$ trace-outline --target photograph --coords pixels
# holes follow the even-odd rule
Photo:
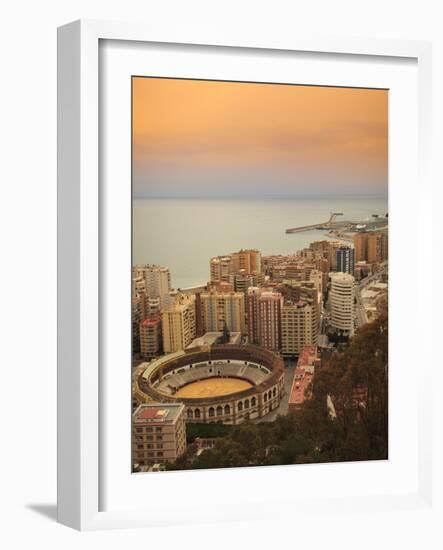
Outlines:
[[[3,75],[2,240],[3,386],[1,547],[10,550],[120,550],[126,546],[165,550],[270,550],[300,546],[330,550],[443,549],[443,401],[439,394],[443,379],[438,350],[443,303],[440,219],[443,200],[443,65],[442,2],[374,2],[365,8],[351,0],[306,2],[253,0],[134,2],[20,0],[3,5]],[[28,326],[23,312],[38,313]]]
[[[388,120],[389,90],[297,84],[132,76],[132,247],[131,298],[132,364],[124,366],[131,377],[131,469],[132,473],[383,460],[389,460],[388,405],[388,234]]]

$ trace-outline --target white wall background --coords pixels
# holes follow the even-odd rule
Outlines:
[[[229,29],[238,33],[252,25],[265,33],[279,29],[288,32],[310,29],[316,33],[357,35],[434,40],[434,109],[436,160],[441,156],[442,144],[443,50],[443,18],[439,0],[367,0],[295,0],[289,1],[173,0],[79,0],[41,1],[18,0],[1,5],[0,118],[1,153],[0,168],[0,293],[0,383],[1,429],[0,436],[1,516],[0,543],[6,548],[33,547],[93,548],[103,545],[112,548],[136,546],[154,548],[238,548],[242,545],[259,548],[292,548],[298,546],[340,548],[441,548],[442,531],[436,527],[435,514],[403,512],[383,517],[366,517],[357,513],[351,517],[329,516],[305,519],[301,526],[295,515],[293,524],[242,524],[195,527],[80,534],[54,523],[56,487],[56,173],[56,27],[77,18],[88,18],[143,21],[155,25],[155,21],[169,21],[171,27],[186,26],[190,33],[197,27]],[[435,162],[434,176],[440,199],[443,179],[440,163]],[[442,201],[434,200],[435,215],[434,222],[435,234],[440,234],[442,225],[437,209]],[[432,340],[437,344],[440,331],[436,305]],[[434,279],[436,291],[440,271],[428,274]],[[436,346],[435,361],[442,361]],[[441,406],[436,404],[436,412],[441,415]],[[441,488],[441,474],[437,478]]]

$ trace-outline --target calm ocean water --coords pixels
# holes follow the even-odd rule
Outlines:
[[[135,264],[148,263],[159,264],[170,268],[173,288],[184,288],[205,283],[209,278],[209,259],[213,256],[226,254],[244,248],[258,248],[264,255],[292,253],[307,246],[311,241],[325,238],[325,232],[317,230],[295,234],[285,234],[286,228],[323,222],[327,220],[331,212],[343,212],[343,218],[355,221],[369,219],[373,213],[383,215],[387,212],[387,197],[359,197],[267,199],[258,200],[244,199],[139,199],[134,201],[134,221],[133,258]]]

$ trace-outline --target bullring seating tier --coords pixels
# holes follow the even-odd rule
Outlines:
[[[230,363],[218,361],[212,364],[200,364],[197,366],[187,367],[182,371],[183,368],[177,369],[183,372],[173,372],[166,375],[158,382],[154,386],[156,390],[167,395],[172,395],[180,388],[190,383],[205,379],[219,376],[223,377],[238,378],[246,380],[250,382],[254,385],[258,385],[265,380],[269,373],[268,369],[250,365],[245,365],[244,362],[231,361]]]

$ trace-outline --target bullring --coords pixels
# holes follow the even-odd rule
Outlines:
[[[245,421],[264,417],[279,406],[284,390],[284,367],[283,360],[273,352],[256,346],[238,345],[213,345],[193,348],[164,356],[140,366],[135,383],[135,398],[138,403],[153,401],[168,403],[180,402],[185,405],[187,422],[220,422],[226,424],[238,424]]]

